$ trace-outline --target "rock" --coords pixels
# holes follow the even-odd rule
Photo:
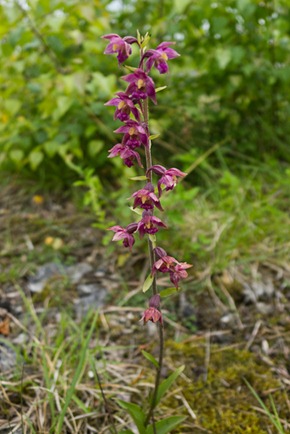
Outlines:
[[[65,266],[55,263],[51,262],[43,265],[38,268],[36,274],[29,278],[28,288],[31,292],[38,293],[42,292],[45,287],[50,279],[57,276],[62,276],[66,277],[70,280],[72,284],[76,284],[81,280],[84,275],[92,271],[92,266],[84,262],[79,263],[73,266]]]
[[[38,293],[42,292],[45,287],[47,283],[52,277],[61,275],[65,275],[64,267],[58,264],[54,263],[47,263],[37,269],[37,271],[35,275],[29,278],[28,287],[28,288],[31,292]]]
[[[82,284],[78,285],[77,289],[79,293],[84,294],[79,299],[74,300],[75,308],[77,316],[79,319],[86,315],[90,309],[96,310],[104,306],[107,294],[107,290],[103,287],[98,284]]]
[[[89,264],[85,262],[81,262],[73,266],[67,267],[66,270],[66,274],[69,278],[72,283],[75,284],[79,282],[81,282],[80,281],[84,275],[92,271],[93,267]]]
[[[0,347],[0,372],[3,372],[8,371],[12,369],[16,366],[17,356],[16,352],[8,345],[4,343],[6,342],[1,342]]]

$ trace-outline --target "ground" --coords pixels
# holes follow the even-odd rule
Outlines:
[[[126,427],[134,430],[131,419],[116,405],[116,398],[131,401],[145,407],[154,379],[154,371],[149,361],[143,358],[142,349],[156,354],[157,335],[154,324],[142,325],[139,320],[146,305],[146,298],[140,290],[148,269],[146,254],[141,250],[128,255],[121,246],[107,247],[103,241],[105,231],[94,227],[95,218],[88,210],[82,211],[67,198],[29,192],[14,184],[2,188],[0,195],[0,242],[2,246],[0,260],[0,380],[0,433],[110,433],[110,414],[119,430]],[[182,426],[171,432],[200,434],[285,433],[290,429],[290,402],[287,395],[290,387],[290,262],[261,261],[253,258],[249,263],[226,267],[216,274],[194,267],[183,291],[163,301],[166,340],[164,378],[181,365],[185,365],[184,371],[159,406],[156,418],[178,414],[188,416]],[[99,386],[100,382],[108,401],[104,403]]]

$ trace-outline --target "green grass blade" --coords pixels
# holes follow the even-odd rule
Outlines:
[[[94,317],[89,331],[80,351],[79,362],[77,367],[70,387],[67,392],[65,399],[64,405],[60,414],[54,433],[57,434],[61,434],[64,420],[68,407],[73,397],[75,390],[77,384],[81,378],[84,366],[86,359],[86,354],[89,343],[94,330],[96,325],[97,318],[98,318],[97,312]]]
[[[275,427],[277,430],[279,434],[286,434],[282,426],[278,416],[272,414],[268,408],[254,389],[248,382],[245,378],[244,380],[245,382],[252,393],[253,395],[259,403],[262,408],[265,412],[269,419]],[[277,410],[275,408],[275,410],[277,414]]]

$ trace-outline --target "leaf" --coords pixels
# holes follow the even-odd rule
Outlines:
[[[188,5],[192,3],[192,1],[190,0],[174,0],[174,11],[178,14],[180,14],[184,12]]]
[[[143,210],[139,209],[140,208],[135,208],[135,209],[132,207],[130,207],[131,211],[132,211],[137,214],[140,215],[144,214],[143,213]]]
[[[10,151],[9,155],[11,159],[12,160],[17,163],[21,162],[22,159],[23,161],[24,156],[24,152],[20,149],[14,149]]]
[[[119,433],[121,434],[134,434],[133,431],[129,430],[124,430]]]
[[[34,170],[39,166],[39,165],[42,161],[44,157],[43,153],[40,151],[32,151],[29,155],[29,159],[30,165],[33,171]]]
[[[230,49],[224,48],[218,48],[216,51],[216,59],[221,69],[225,69],[228,64],[231,60],[232,54]]]
[[[65,96],[59,96],[57,99],[57,107],[53,114],[53,119],[56,120],[60,119],[70,108],[72,105],[74,101],[71,97]]]
[[[21,106],[22,105],[20,101],[16,99],[6,99],[6,100],[4,103],[5,108],[10,115],[12,116],[16,114],[19,110]]]
[[[104,146],[104,142],[101,140],[93,140],[89,142],[88,147],[88,151],[90,156],[93,157],[97,154],[102,150]]]
[[[161,86],[163,87],[159,87],[155,89],[155,91],[156,93],[161,91],[167,88],[167,86]]]
[[[165,434],[170,433],[170,431],[183,422],[187,417],[188,416],[171,416],[169,417],[161,420],[156,423],[156,432],[159,434]],[[147,428],[146,433],[147,434],[152,434],[154,433],[152,425]]]
[[[175,287],[170,287],[165,289],[161,291],[160,292],[160,297],[164,298],[169,296],[173,294],[176,294],[178,291],[179,290]]]
[[[121,400],[117,400],[118,404],[129,413],[136,425],[140,434],[146,434],[146,430],[144,426],[145,418],[146,417],[142,410],[141,410],[140,406],[133,403],[131,403]]]
[[[147,178],[144,174],[143,176],[137,176],[129,178],[130,180],[137,181],[142,181],[147,180]]]
[[[185,367],[183,364],[182,366],[178,368],[166,379],[159,385],[156,400],[156,405],[158,404],[164,395],[178,377],[181,374]]]
[[[161,134],[156,134],[154,135],[150,135],[149,138],[151,141],[159,137],[160,135]]]
[[[55,141],[48,141],[44,143],[43,146],[46,152],[49,157],[53,157],[57,152],[59,148],[59,143]]]
[[[154,278],[155,277],[151,275],[150,273],[144,282],[142,289],[142,290],[144,293],[148,291],[148,290],[151,286],[153,282]]]
[[[160,367],[158,362],[154,357],[154,356],[147,352],[143,350],[142,351],[142,355],[148,360],[152,363],[153,363],[156,368]]]
[[[132,72],[135,72],[137,68],[136,67],[132,67],[127,65],[124,65],[125,68]]]

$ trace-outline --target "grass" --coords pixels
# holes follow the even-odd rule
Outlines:
[[[278,434],[286,434],[286,431],[285,431],[280,419],[278,412],[273,399],[271,395],[270,396],[270,402],[272,409],[272,411],[268,408],[260,397],[251,385],[245,380],[246,383],[251,392],[258,402],[260,406],[264,411],[267,416],[273,425],[276,429]]]
[[[136,241],[137,254],[132,257],[116,246],[102,247],[102,234],[91,227],[94,217],[69,207],[58,210],[45,205],[35,207],[25,192],[10,194],[8,186],[6,193],[2,190],[2,203],[7,211],[3,214],[1,240],[4,247],[0,255],[1,266],[0,279],[6,299],[15,301],[14,306],[23,306],[22,314],[8,312],[11,328],[10,334],[1,340],[1,345],[9,346],[17,354],[16,365],[0,376],[0,432],[15,432],[21,427],[24,433],[55,434],[97,433],[102,434],[113,432],[99,385],[98,374],[112,415],[118,430],[130,429],[131,419],[117,406],[117,400],[126,400],[145,406],[153,384],[152,363],[143,357],[144,352],[154,354],[154,337],[138,321],[147,299],[138,291],[147,272],[142,242]],[[278,368],[288,364],[284,357],[290,344],[287,317],[288,302],[286,297],[267,302],[275,304],[273,312],[264,317],[253,305],[246,306],[238,300],[244,281],[251,285],[256,277],[271,278],[278,295],[289,289],[290,218],[289,213],[289,171],[273,167],[270,171],[262,164],[255,167],[243,167],[239,178],[228,169],[221,173],[215,170],[207,171],[211,181],[209,189],[190,188],[185,179],[171,195],[165,195],[163,203],[169,230],[160,234],[160,244],[172,255],[195,264],[189,280],[184,286],[185,303],[195,307],[190,317],[180,313],[181,295],[165,299],[164,304],[168,342],[165,358],[166,369],[170,372],[185,363],[186,371],[158,410],[157,419],[179,413],[188,416],[178,433],[211,433],[219,427],[221,434],[229,434],[227,420],[245,422],[245,414],[250,418],[244,429],[254,426],[256,433],[273,432],[273,425],[283,433],[290,427],[285,418],[288,407],[284,378]],[[53,261],[63,265],[76,263],[90,260],[96,270],[101,261],[109,264],[104,273],[109,285],[108,306],[99,312],[91,311],[77,321],[73,306],[74,290],[69,281],[55,281],[39,295],[33,297],[27,292],[25,279],[41,264]],[[233,333],[219,323],[221,315],[232,311],[243,322]],[[130,214],[123,210],[123,198],[130,195],[122,191],[122,200],[115,200],[115,214],[119,219],[111,224],[130,223]],[[240,374],[247,362],[252,373],[248,381],[253,385],[256,395],[246,388]],[[63,243],[56,248],[45,243],[46,236],[61,239]],[[263,391],[276,387],[275,404]],[[265,339],[270,347],[269,355],[262,354]],[[252,353],[243,353],[250,336]],[[207,373],[201,377],[195,373],[205,366]],[[191,353],[191,339],[200,339]],[[264,413],[256,410],[256,398]],[[283,339],[283,348],[274,345]],[[231,434],[242,432],[235,426]],[[119,272],[111,281],[113,270]],[[210,339],[220,339],[214,346]],[[202,162],[198,170],[205,170]],[[208,327],[213,331],[208,338]],[[15,298],[6,296],[13,293]]]

